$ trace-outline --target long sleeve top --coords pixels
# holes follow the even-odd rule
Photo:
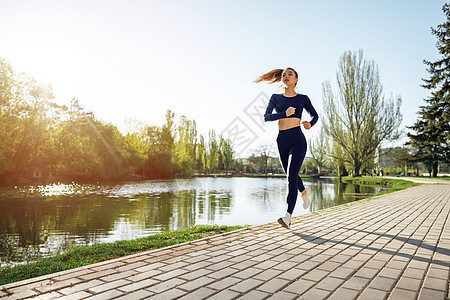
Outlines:
[[[311,122],[310,120],[311,127],[316,123],[318,119],[318,115],[316,111],[312,105],[310,100],[307,95],[298,94],[293,97],[287,97],[281,94],[273,94],[271,97],[268,105],[265,112],[264,117],[265,122],[269,121],[273,121],[284,118],[290,118],[295,117],[301,119],[303,108],[307,111],[312,118]],[[286,115],[286,111],[290,106],[295,107],[295,113],[287,117]],[[272,113],[273,109],[275,109],[277,113]]]

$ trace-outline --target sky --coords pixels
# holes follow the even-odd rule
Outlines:
[[[374,61],[378,68],[385,98],[401,96],[403,120],[400,128],[413,125],[420,107],[432,92],[421,87],[422,78],[430,78],[423,60],[435,61],[441,58],[436,48],[436,39],[430,30],[445,21],[442,9],[445,1],[393,0],[368,1],[364,0],[321,1],[191,0],[140,1],[134,0],[47,1],[33,0],[0,1],[0,57],[5,58],[18,70],[28,73],[43,83],[51,83],[57,104],[68,104],[72,98],[78,99],[81,105],[101,120],[115,124],[125,133],[137,122],[163,126],[167,109],[174,111],[177,122],[182,115],[196,122],[197,131],[207,139],[210,129],[234,142],[237,157],[245,157],[266,146],[276,155],[277,122],[264,122],[262,116],[271,94],[283,92],[279,83],[252,83],[258,76],[274,69],[292,67],[300,74],[296,92],[308,95],[319,114],[319,122],[309,130],[303,130],[308,140],[318,137],[323,114],[322,97],[322,83],[328,79],[337,92],[336,73],[339,59],[345,51],[363,51],[365,59]],[[390,145],[400,145],[408,139],[404,137]],[[304,111],[302,118],[309,121],[309,115]]]

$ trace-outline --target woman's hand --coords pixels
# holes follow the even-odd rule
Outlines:
[[[295,113],[295,107],[289,107],[286,111],[286,116],[288,117],[293,114]]]
[[[302,123],[305,129],[309,130],[311,128],[311,124],[308,122],[307,121],[303,121]]]

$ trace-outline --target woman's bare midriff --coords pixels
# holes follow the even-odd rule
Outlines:
[[[298,118],[292,117],[294,118],[287,118],[279,119],[278,122],[278,129],[280,130],[284,130],[289,129],[295,127],[297,127],[301,125],[301,120]]]

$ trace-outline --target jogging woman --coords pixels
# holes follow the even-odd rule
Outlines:
[[[277,220],[284,227],[289,229],[291,224],[291,218],[297,199],[298,191],[300,191],[303,199],[303,208],[307,209],[310,204],[309,192],[305,187],[302,180],[298,175],[307,150],[307,145],[305,137],[301,129],[301,125],[308,130],[318,121],[318,115],[311,102],[308,96],[297,93],[294,90],[298,82],[298,73],[293,69],[288,67],[284,69],[275,69],[257,78],[254,82],[267,81],[273,83],[281,81],[284,92],[281,94],[272,94],[264,115],[265,122],[278,120],[278,126],[279,132],[276,140],[278,148],[280,160],[288,179],[287,211],[285,215]],[[307,111],[312,118],[310,122],[305,121],[301,122],[301,118],[303,109]],[[291,159],[289,164],[289,155],[291,155]],[[271,112],[275,109],[276,113]]]

